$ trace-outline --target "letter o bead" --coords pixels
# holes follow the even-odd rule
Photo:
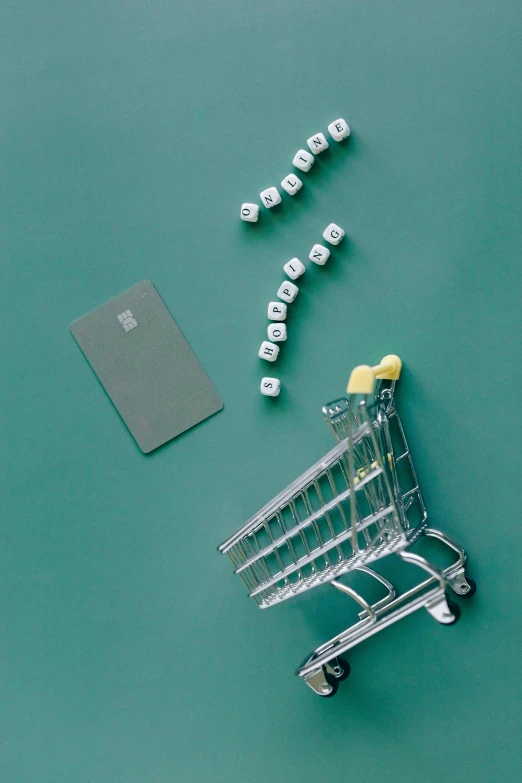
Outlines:
[[[315,244],[312,249],[309,255],[310,260],[311,260],[318,265],[325,265],[330,255],[330,250],[327,248],[319,244]]]
[[[257,222],[259,215],[259,207],[257,204],[249,203],[243,203],[240,212],[240,216],[243,221],[250,222]]]
[[[272,342],[282,342],[287,340],[287,327],[285,323],[272,323],[268,325],[267,330],[268,339]]]
[[[268,377],[263,377],[261,381],[260,389],[261,393],[265,396],[276,397],[280,394],[281,384],[280,379]]]

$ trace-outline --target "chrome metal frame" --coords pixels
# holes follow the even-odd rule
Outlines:
[[[337,580],[331,580],[330,585],[352,597],[362,608],[359,621],[314,650],[296,671],[297,676],[303,679],[319,696],[331,696],[334,686],[325,675],[330,674],[339,677],[333,666],[341,655],[361,642],[420,608],[425,608],[440,624],[453,624],[457,618],[447,600],[447,585],[458,595],[466,595],[471,589],[471,584],[467,582],[465,575],[466,554],[463,548],[439,530],[424,528],[421,535],[438,539],[457,555],[455,561],[441,572],[422,557],[406,550],[397,553],[403,560],[419,567],[431,576],[397,597],[392,584],[376,571],[368,568],[358,568],[357,571],[364,571],[384,585],[388,592],[386,596],[373,604],[369,603],[351,587]]]
[[[313,651],[295,673],[320,696],[331,696],[337,689],[336,681],[347,676],[339,656],[357,644],[420,608],[425,608],[440,624],[453,624],[458,618],[458,610],[447,598],[447,588],[464,598],[474,590],[465,573],[466,555],[465,550],[441,531],[427,527],[427,513],[407,441],[394,401],[395,381],[379,381],[373,398],[363,397],[357,405],[353,395],[336,400],[323,407],[323,413],[338,443],[335,447],[252,517],[238,532],[218,548],[220,552],[227,553],[256,603],[263,609],[321,584],[328,584],[347,595],[361,607],[358,621]],[[428,577],[398,596],[390,581],[369,565],[392,553],[427,573]],[[442,571],[408,548],[423,536],[437,539],[455,554],[455,561]],[[365,573],[385,588],[386,595],[372,604],[340,578],[350,572]]]

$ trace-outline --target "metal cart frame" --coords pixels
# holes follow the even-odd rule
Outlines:
[[[427,513],[407,441],[394,403],[394,390],[403,364],[394,355],[385,357],[377,367],[360,366],[353,371],[347,389],[348,395],[324,406],[323,413],[338,443],[333,449],[250,519],[238,532],[219,547],[219,551],[228,554],[257,604],[265,608],[318,585],[328,583],[354,600],[360,606],[359,621],[314,650],[295,673],[320,696],[332,696],[349,673],[349,666],[340,656],[355,645],[420,608],[425,608],[440,624],[449,625],[457,622],[460,612],[458,605],[448,599],[447,588],[461,597],[470,597],[475,591],[475,584],[465,574],[466,554],[463,548],[439,530],[427,527]],[[368,565],[392,553],[429,575],[409,590],[399,595],[390,581]],[[439,539],[454,554],[454,562],[441,571],[423,557],[407,550],[423,536]],[[340,578],[350,572],[364,572],[386,590],[385,596],[372,604]]]

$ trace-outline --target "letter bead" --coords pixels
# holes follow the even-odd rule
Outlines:
[[[281,181],[281,187],[290,195],[295,195],[301,188],[303,183],[298,177],[292,174],[290,174]]]
[[[259,215],[259,207],[257,204],[249,203],[243,203],[241,207],[240,216],[243,221],[250,222],[257,222]]]
[[[328,259],[330,255],[330,250],[322,245],[315,244],[312,249],[309,256],[310,260],[319,265],[324,265]]]
[[[267,333],[268,337],[271,342],[281,342],[286,341],[287,337],[287,327],[285,323],[270,323],[267,328]]]
[[[281,196],[278,191],[276,187],[270,187],[260,193],[261,200],[265,207],[269,209],[272,208],[281,202]]]
[[[299,169],[304,172],[308,172],[313,165],[315,160],[313,156],[308,152],[302,149],[297,152],[292,161],[293,165]]]
[[[323,133],[318,133],[311,137],[307,140],[307,144],[311,151],[316,155],[330,147],[327,140]]]
[[[277,321],[280,322],[285,320],[287,315],[287,304],[282,303],[273,301],[269,303],[268,308],[268,318],[273,321]]]
[[[341,242],[345,235],[345,231],[340,227],[334,223],[330,223],[327,227],[323,233],[323,238],[328,242],[333,245],[337,245]]]
[[[300,289],[294,284],[288,281],[285,281],[278,290],[277,295],[278,297],[288,303],[292,303],[295,299]]]
[[[268,377],[263,377],[261,381],[260,390],[263,395],[271,397],[276,397],[280,394],[281,384],[280,379]]]
[[[328,131],[332,137],[336,142],[340,142],[346,138],[350,135],[350,129],[348,125],[344,119],[341,118],[328,125]]]
[[[283,268],[286,274],[293,280],[295,280],[301,276],[305,272],[306,268],[302,262],[297,258],[293,258],[285,264]]]
[[[273,362],[277,359],[280,349],[278,345],[267,341],[263,341],[260,347],[258,354],[259,357],[268,361]]]

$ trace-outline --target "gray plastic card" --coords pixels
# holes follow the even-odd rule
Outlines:
[[[142,451],[148,453],[222,409],[223,403],[186,340],[151,282],[143,281],[70,325],[71,332]]]

